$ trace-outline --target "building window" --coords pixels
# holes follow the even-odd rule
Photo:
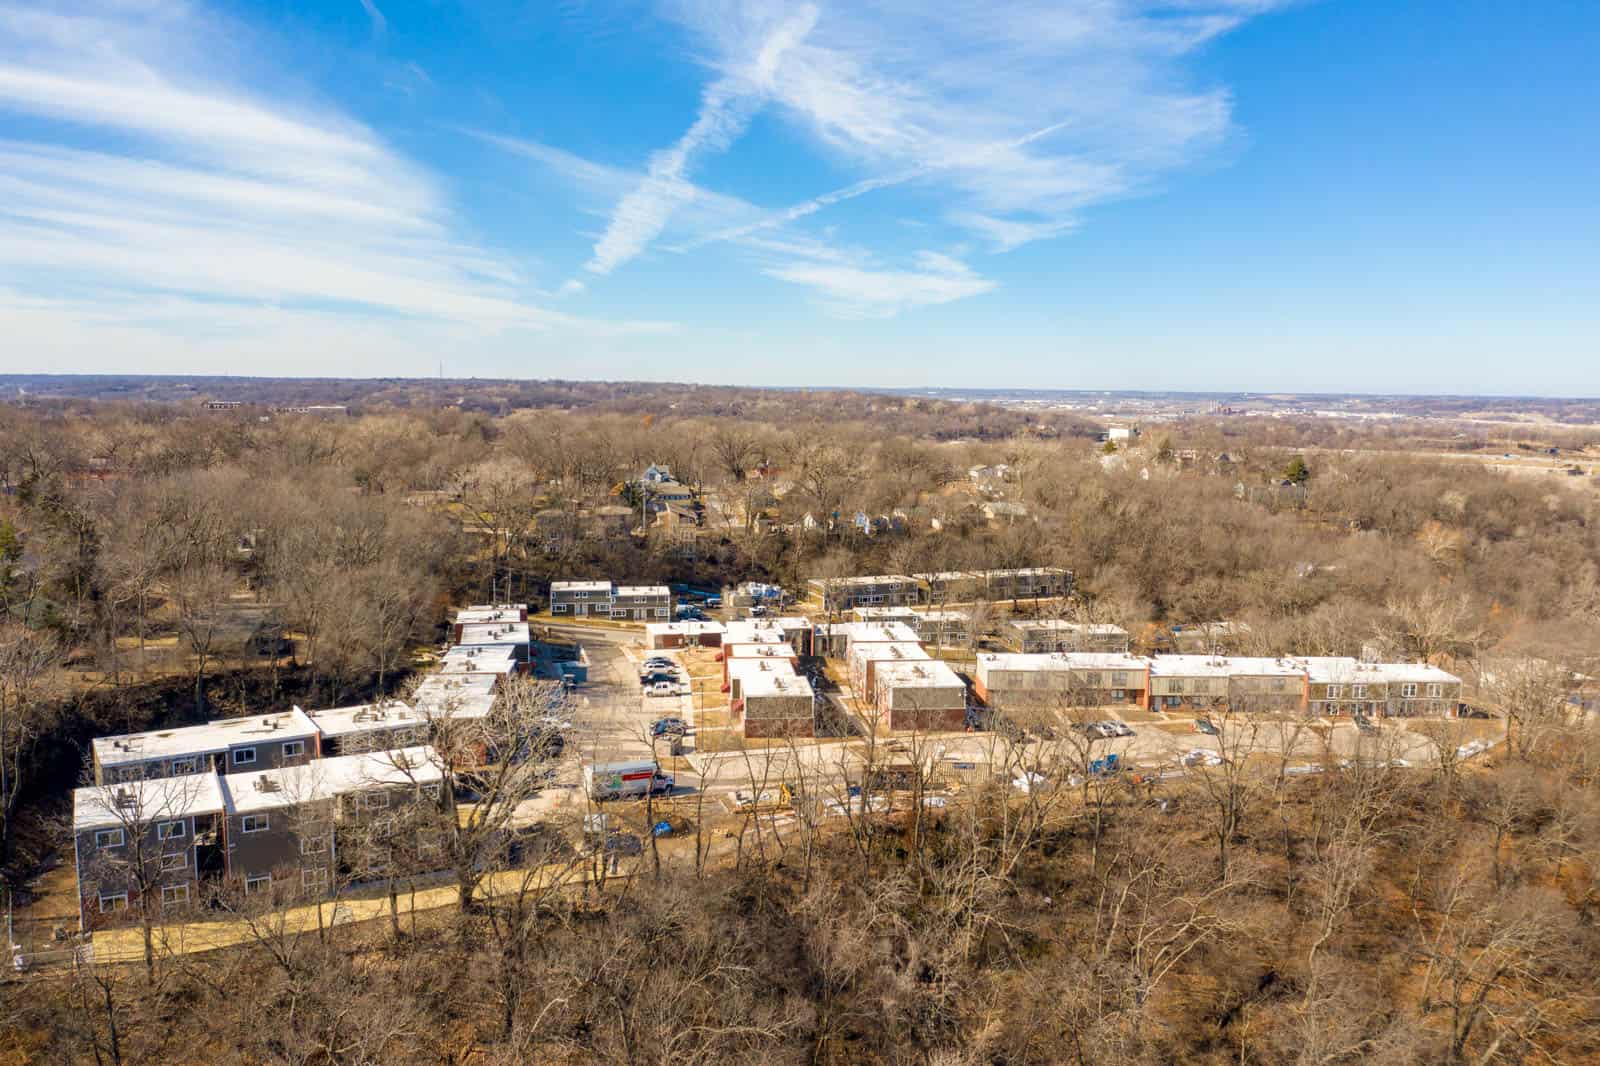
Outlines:
[[[246,834],[265,831],[270,828],[270,820],[268,815],[259,814],[257,815],[244,815],[241,820],[241,832]]]
[[[327,835],[320,835],[301,838],[301,854],[322,854],[328,850],[329,839]]]
[[[98,899],[100,913],[107,913],[125,910],[128,904],[128,896],[126,892],[114,894],[101,894]]]
[[[246,877],[244,884],[246,893],[252,894],[269,891],[272,881],[270,873],[252,876]]]
[[[305,889],[325,889],[328,883],[328,870],[321,867],[307,868],[302,870],[302,884]]]
[[[1401,694],[1403,698],[1412,698],[1416,697],[1418,691],[1418,687],[1416,683],[1404,683],[1401,688]]]
[[[123,846],[125,842],[125,834],[123,829],[118,828],[107,830],[95,831],[95,848],[110,848]]]
[[[187,869],[187,852],[166,853],[160,857],[160,870],[165,871],[175,871]]]
[[[283,743],[283,757],[286,759],[297,758],[303,756],[306,750],[305,742],[298,740]]]
[[[1329,684],[1326,688],[1326,695],[1331,700],[1335,700],[1341,698],[1343,685]]]
[[[669,613],[669,609],[662,607],[660,607],[655,609],[656,616],[661,617],[666,617]]]
[[[174,775],[184,775],[196,773],[198,769],[198,760],[193,757],[172,760],[170,764],[170,772]]]
[[[1363,684],[1352,685],[1351,695],[1354,699],[1361,700],[1367,698],[1367,686]]]
[[[189,885],[169,885],[161,887],[161,901],[164,906],[176,904],[187,903],[189,899]]]
[[[1118,671],[1112,673],[1112,684],[1114,688],[1125,688],[1128,683],[1128,675],[1126,672]]]
[[[157,825],[157,840],[182,839],[186,834],[186,823],[180,820],[161,823]]]
[[[390,804],[387,792],[375,791],[368,791],[361,794],[360,803],[363,808],[372,809],[386,807]]]
[[[232,754],[232,761],[235,766],[251,764],[256,763],[256,749],[252,747],[236,749]]]
[[[570,613],[571,609],[571,604],[563,603],[552,604],[552,614],[563,614]]]
[[[1433,699],[1437,699],[1442,698],[1442,684],[1436,683],[1431,683],[1426,686],[1426,693],[1428,698]]]
[[[1110,690],[1110,698],[1113,700],[1120,701],[1126,699],[1125,690],[1119,688]]]

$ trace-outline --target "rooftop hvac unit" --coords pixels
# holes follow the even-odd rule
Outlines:
[[[265,774],[260,774],[255,781],[255,787],[258,792],[268,793],[278,791],[282,785],[279,782]]]
[[[114,805],[118,808],[124,809],[133,807],[136,802],[136,797],[134,792],[131,788],[123,787],[118,787],[114,795]]]

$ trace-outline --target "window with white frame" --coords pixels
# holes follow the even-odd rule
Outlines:
[[[329,845],[329,837],[325,834],[303,837],[300,842],[302,855],[327,853]]]
[[[161,901],[164,906],[185,903],[189,901],[189,885],[167,885],[161,887]]]
[[[664,617],[668,616],[669,612],[667,608],[662,607],[654,609],[657,617]]]
[[[552,614],[564,614],[571,612],[571,605],[567,603],[556,603],[552,605]]]
[[[1442,698],[1443,690],[1442,684],[1438,683],[1429,683],[1426,687],[1426,694],[1429,699],[1437,699]]]
[[[360,794],[360,805],[367,809],[375,809],[389,806],[389,797],[387,792],[379,791],[367,791]]]
[[[1110,692],[1110,698],[1114,700],[1121,700],[1125,699],[1125,690],[1121,689],[1112,689]]]
[[[306,746],[305,741],[300,740],[286,742],[283,744],[282,753],[284,759],[298,758],[304,755],[306,751]]]
[[[128,894],[124,892],[113,894],[100,894],[98,898],[99,910],[103,913],[108,913],[126,909],[128,904]]]
[[[165,872],[185,870],[188,866],[188,860],[187,851],[161,854],[160,861],[160,869]]]
[[[101,830],[95,831],[94,840],[96,848],[107,848],[120,847],[125,844],[125,832],[121,827],[115,829]]]
[[[265,814],[244,815],[241,820],[241,832],[246,834],[267,831],[270,827],[270,817]]]
[[[1341,698],[1343,690],[1343,686],[1339,684],[1330,684],[1326,686],[1326,695],[1331,700],[1335,700]]]
[[[184,775],[196,773],[198,769],[198,761],[194,756],[172,760],[170,764],[170,772],[174,775]]]
[[[181,820],[159,823],[157,827],[157,836],[158,840],[180,839],[186,837],[186,823]]]
[[[270,874],[247,876],[244,882],[246,894],[250,894],[269,891],[273,879]]]
[[[232,761],[235,766],[254,764],[256,761],[256,749],[253,747],[235,749],[232,754]]]
[[[1415,683],[1404,683],[1401,688],[1401,694],[1403,698],[1415,698],[1418,692],[1418,685]]]
[[[1128,673],[1123,671],[1116,671],[1111,674],[1112,687],[1120,689],[1126,687],[1128,683]]]
[[[302,868],[302,884],[305,889],[325,889],[329,879],[329,872],[325,867]]]
[[[1352,698],[1360,700],[1367,698],[1367,686],[1363,684],[1352,685]]]

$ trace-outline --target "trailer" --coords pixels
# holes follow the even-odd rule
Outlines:
[[[650,794],[670,793],[674,786],[673,775],[661,773],[655,760],[645,759],[608,763],[590,764],[583,766],[583,779],[585,790],[592,799],[599,801],[614,799],[638,799]]]

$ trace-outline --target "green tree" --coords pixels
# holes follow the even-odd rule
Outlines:
[[[1303,484],[1310,479],[1311,473],[1303,457],[1296,455],[1285,467],[1283,473],[1284,479],[1297,484]]]

